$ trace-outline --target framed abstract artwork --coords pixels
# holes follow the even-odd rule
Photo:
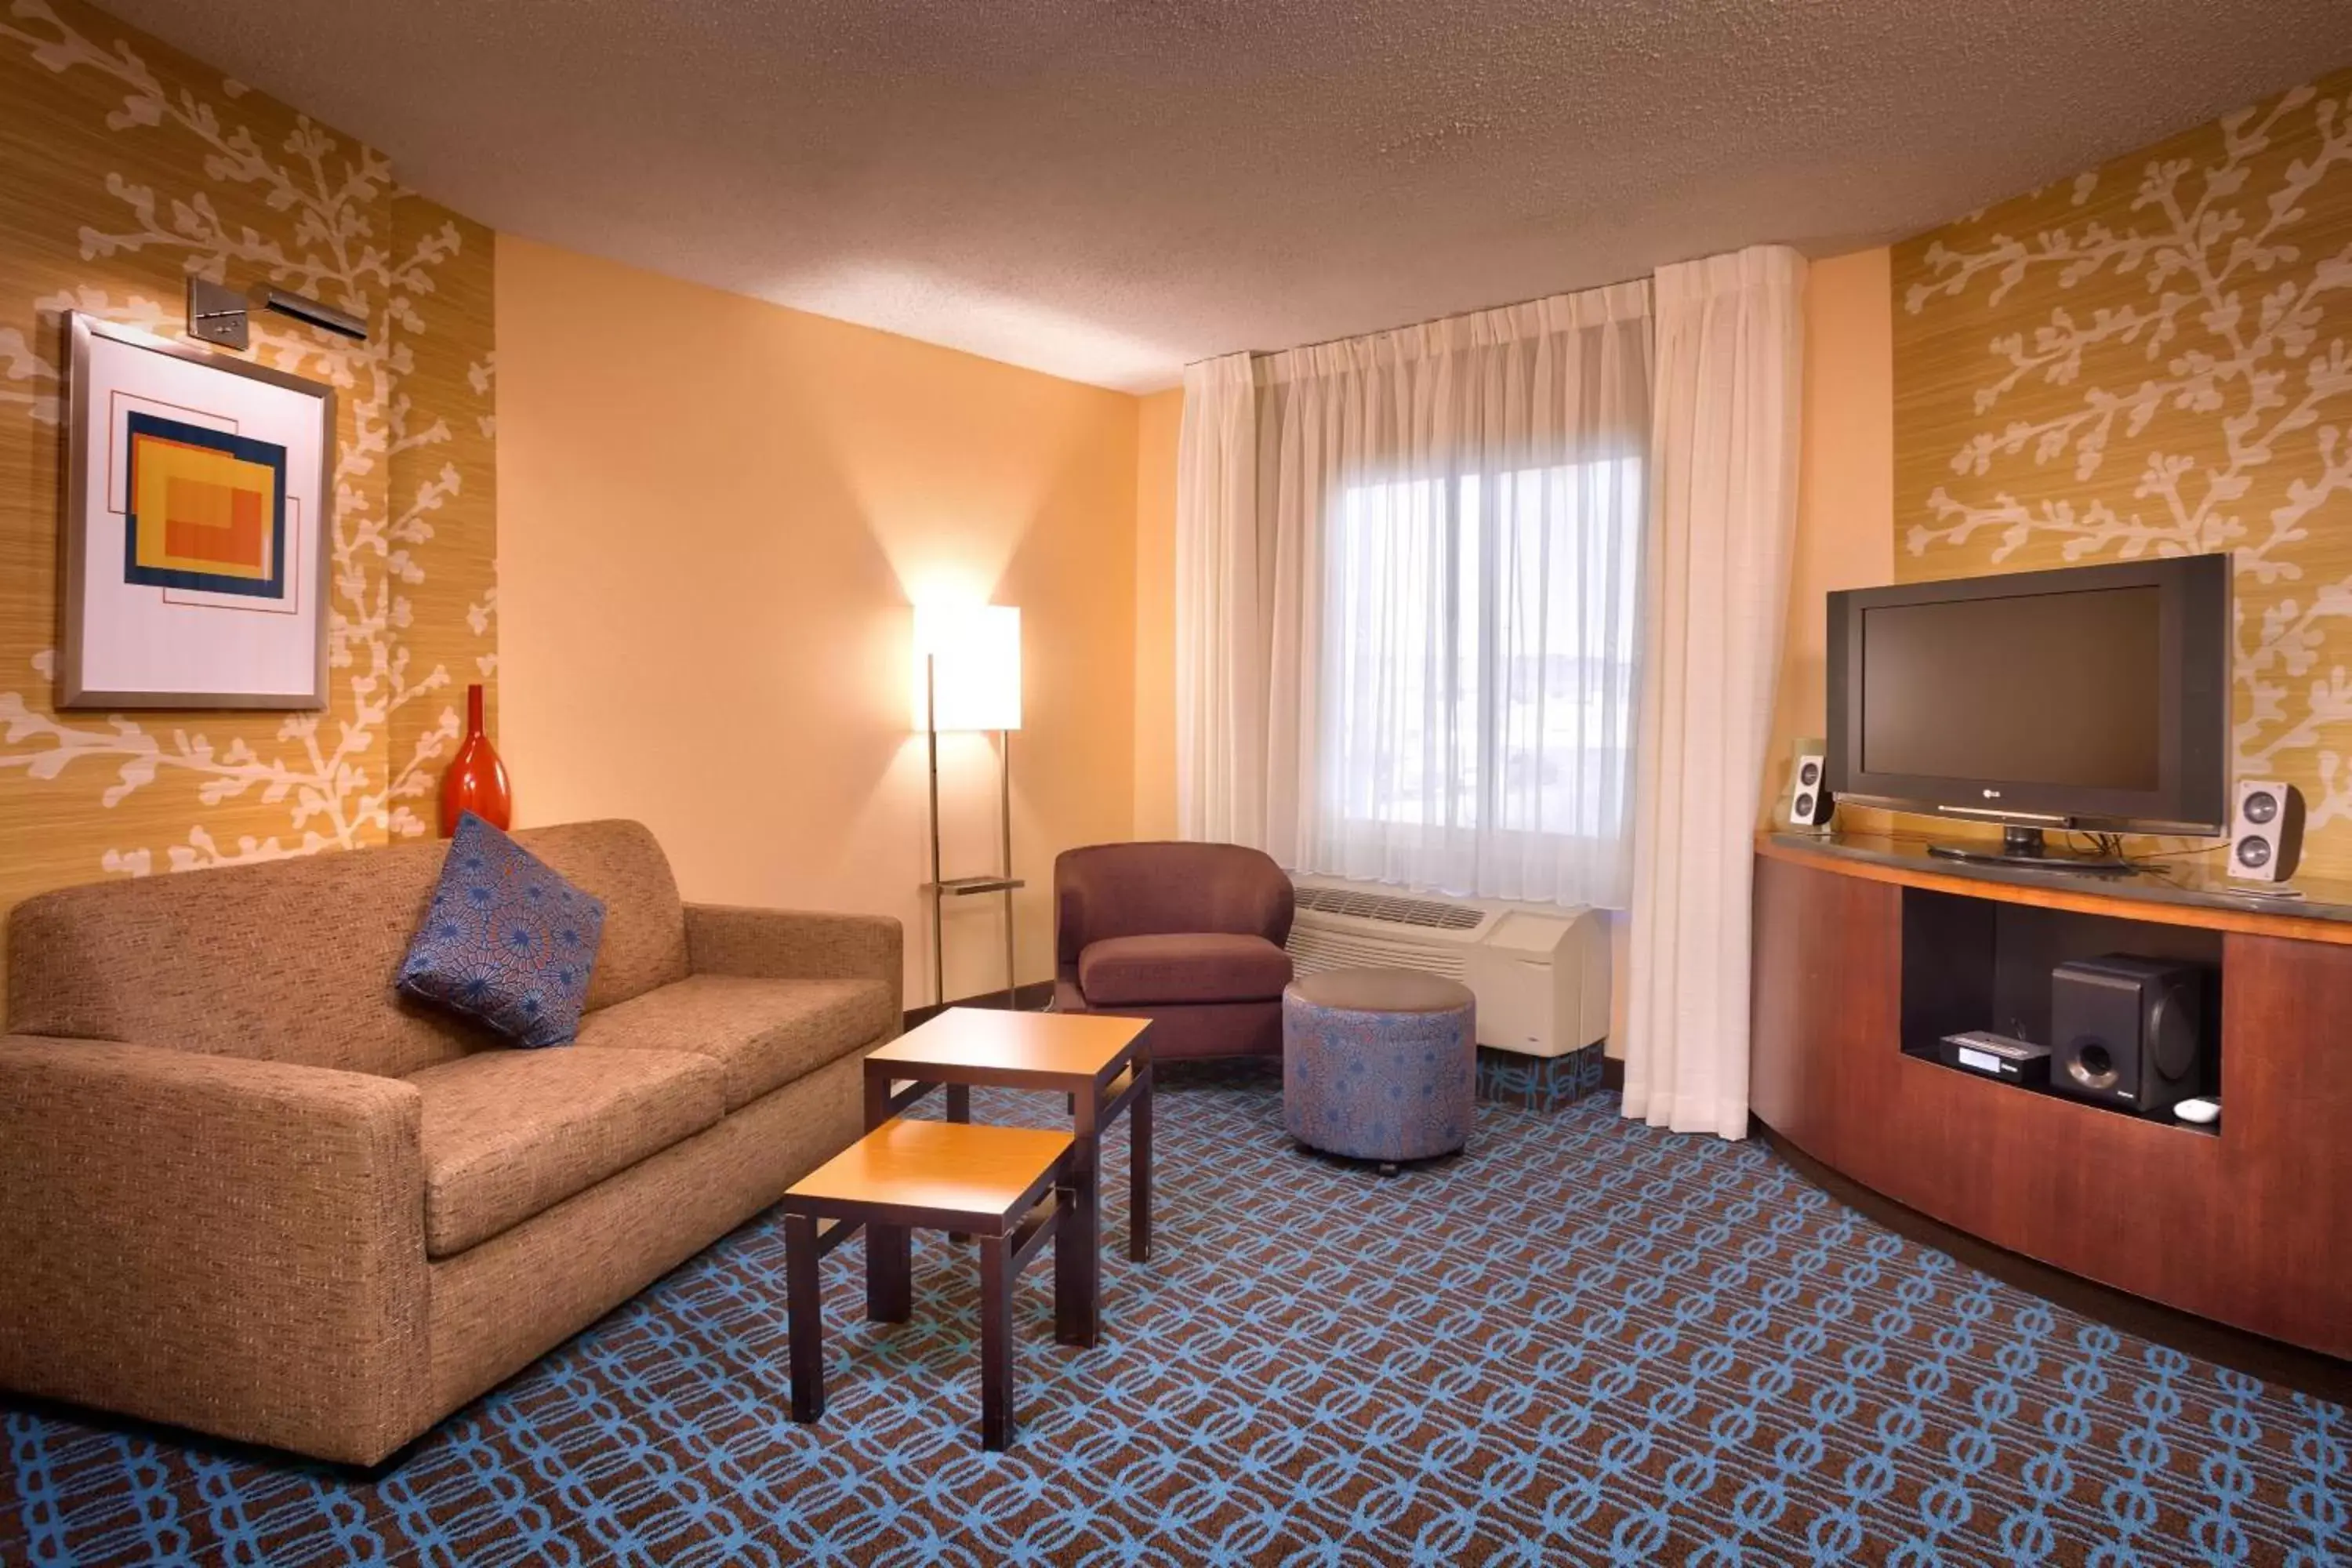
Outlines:
[[[201,347],[76,313],[69,314],[70,395],[61,569],[63,633],[57,707],[318,709],[326,707],[334,407],[331,387]]]

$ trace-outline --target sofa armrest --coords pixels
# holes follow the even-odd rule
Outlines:
[[[890,917],[786,910],[690,903],[685,906],[689,966],[693,973],[774,979],[874,978],[889,986],[893,1017],[903,1013],[903,936],[900,922]]]
[[[427,1294],[418,1089],[399,1080],[320,1068],[119,1043],[16,1035],[0,1037],[0,1384],[346,1463],[375,1464],[430,1423]]]

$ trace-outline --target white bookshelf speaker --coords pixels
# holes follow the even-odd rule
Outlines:
[[[1834,808],[1834,795],[1826,786],[1826,742],[1818,738],[1803,738],[1796,742],[1788,793],[1784,798],[1784,815],[1790,827],[1815,831],[1830,825]]]
[[[2305,815],[2305,802],[2297,787],[2281,781],[2240,780],[2236,786],[2231,834],[2229,875],[2239,879],[2276,883],[2292,878],[2300,858]]]

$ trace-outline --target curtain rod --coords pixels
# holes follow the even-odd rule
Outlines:
[[[1365,338],[1371,338],[1439,325],[1445,322],[1539,304],[1545,300],[1598,292],[1630,285],[1650,287],[1653,275],[1644,275],[1487,306],[1467,309],[1421,321],[1362,331],[1339,334],[1276,350],[1247,349],[1204,356],[1185,363],[1184,370],[1242,352],[1255,359],[1270,358],[1279,354],[1309,351]]]

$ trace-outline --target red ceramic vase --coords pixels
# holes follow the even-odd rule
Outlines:
[[[467,727],[458,751],[443,781],[440,801],[440,826],[445,837],[453,834],[461,815],[468,810],[503,831],[511,822],[511,790],[506,769],[486,735],[484,725],[484,687],[476,683],[467,688]]]

